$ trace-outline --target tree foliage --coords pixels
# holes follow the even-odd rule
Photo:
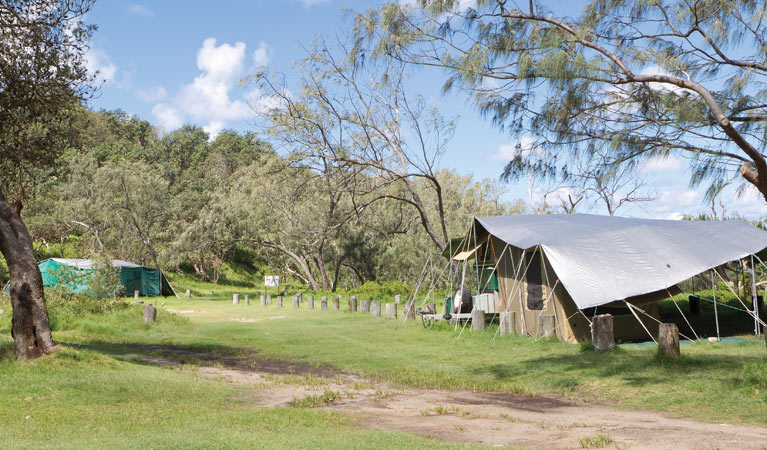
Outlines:
[[[692,171],[691,185],[707,184],[709,198],[738,176],[767,196],[767,163],[763,152],[767,141],[767,88],[767,34],[764,3],[751,0],[650,0],[644,1],[594,0],[584,5],[580,15],[568,18],[546,7],[545,2],[534,1],[524,4],[502,0],[478,0],[475,8],[453,0],[423,0],[414,8],[402,3],[390,3],[355,17],[356,53],[358,58],[384,57],[424,66],[435,66],[446,71],[445,89],[462,88],[472,95],[480,111],[512,135],[533,137],[533,151],[518,153],[502,173],[509,180],[528,173],[541,177],[564,177],[573,174],[574,161],[584,161],[590,166],[626,166],[632,169],[649,158],[663,158],[674,155],[688,160]],[[608,155],[607,161],[595,156]]]

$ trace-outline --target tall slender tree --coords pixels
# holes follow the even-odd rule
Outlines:
[[[84,60],[87,43],[93,28],[84,24],[81,19],[92,7],[94,0],[6,0],[0,3],[0,128],[0,250],[6,261],[10,275],[10,293],[13,312],[12,329],[17,360],[34,358],[54,351],[41,277],[35,258],[31,238],[21,216],[25,196],[34,181],[35,169],[54,165],[61,151],[69,145],[72,120],[78,105],[89,92],[90,86]]]

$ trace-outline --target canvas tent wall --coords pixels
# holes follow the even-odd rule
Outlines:
[[[625,340],[647,338],[647,332],[656,335],[658,314],[656,302],[677,292],[675,284],[722,264],[754,254],[762,254],[767,246],[767,233],[741,221],[675,221],[625,218],[593,215],[574,214],[570,215],[503,216],[475,218],[463,249],[456,256],[465,259],[472,256],[478,265],[494,267],[498,281],[498,311],[515,311],[516,331],[532,336],[538,335],[539,318],[544,315],[554,315],[557,337],[567,342],[590,340],[589,317],[596,313],[613,313],[616,338]],[[627,303],[638,308],[632,312]],[[640,324],[634,314],[644,319]]]
[[[52,258],[38,264],[43,280],[44,287],[51,287],[66,283],[66,289],[76,293],[89,292],[89,283],[93,274],[94,261],[85,259],[74,259]],[[176,295],[167,279],[159,269],[147,267],[120,260],[112,260],[112,264],[119,273],[124,295],[132,295],[137,290],[143,296],[165,296]]]

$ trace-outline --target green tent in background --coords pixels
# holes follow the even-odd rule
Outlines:
[[[89,288],[88,284],[94,273],[93,267],[94,261],[85,259],[74,259],[52,258],[39,263],[39,267],[42,277],[44,287],[53,287],[65,282],[73,293],[81,293],[88,292]],[[158,269],[138,265],[125,261],[113,260],[112,264],[119,273],[120,277],[120,284],[124,286],[123,295],[130,296],[137,290],[141,296],[166,296],[175,295],[174,291],[164,274]]]

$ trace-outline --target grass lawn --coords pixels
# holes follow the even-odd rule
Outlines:
[[[535,341],[520,337],[499,337],[493,341],[494,327],[485,332],[465,331],[459,341],[453,327],[437,326],[427,332],[417,323],[404,323],[356,313],[320,310],[292,309],[288,298],[284,308],[260,307],[256,296],[249,305],[232,305],[229,287],[212,297],[155,299],[162,305],[156,324],[143,324],[141,307],[115,310],[101,315],[54,314],[58,329],[53,335],[61,349],[55,356],[24,364],[12,361],[8,312],[0,317],[0,441],[7,447],[166,447],[267,448],[284,447],[383,448],[442,447],[446,445],[400,433],[385,433],[363,429],[355,417],[327,411],[297,408],[261,409],[248,389],[198,377],[178,368],[150,366],[121,354],[136,352],[135,344],[178,346],[235,354],[245,348],[257,351],[261,358],[291,359],[412,386],[504,391],[515,394],[555,394],[586,402],[603,400],[622,407],[651,409],[704,421],[767,425],[767,350],[762,339],[729,345],[700,342],[682,348],[683,357],[676,361],[657,357],[655,348],[630,348],[599,354],[580,346],[545,340]],[[165,308],[186,313],[171,315]]]

